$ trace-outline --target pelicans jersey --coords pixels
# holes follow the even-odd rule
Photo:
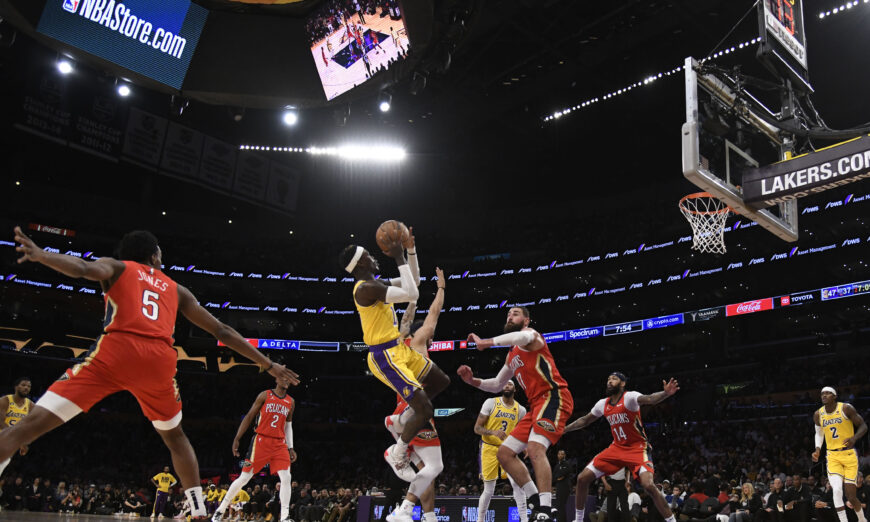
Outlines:
[[[840,475],[846,484],[857,484],[858,458],[857,451],[853,448],[845,449],[845,441],[854,436],[855,432],[853,423],[843,411],[844,403],[838,401],[834,412],[828,414],[824,406],[818,410],[820,425],[825,437],[827,469],[829,475]]]
[[[559,373],[548,347],[544,341],[542,349],[531,351],[514,346],[508,354],[505,365],[513,372],[528,398],[531,414],[524,417],[510,433],[512,437],[523,443],[533,440],[547,447],[560,439],[566,424],[573,411],[573,400],[566,382]]]
[[[12,426],[28,414],[33,404],[29,398],[25,398],[23,407],[18,405],[14,402],[14,395],[11,394],[6,396],[8,404],[4,419],[6,426]]]
[[[628,391],[622,394],[616,404],[612,404],[609,398],[602,399],[596,403],[590,413],[596,417],[605,417],[610,425],[613,442],[607,449],[597,455],[587,467],[596,474],[596,478],[615,473],[621,469],[628,467],[636,477],[641,472],[655,472],[650,457],[651,448],[649,444],[643,427],[638,399],[641,393]]]
[[[260,410],[257,421],[256,432],[252,438],[245,460],[243,470],[245,472],[257,473],[268,464],[273,475],[281,470],[290,469],[291,464],[289,452],[285,438],[285,425],[292,414],[294,407],[294,400],[288,395],[281,397],[269,390],[265,401]]]
[[[486,430],[497,431],[501,430],[509,435],[525,415],[526,409],[515,400],[511,406],[506,406],[502,397],[487,399],[481,409],[480,415],[487,415],[488,418],[484,426]],[[492,481],[500,478],[507,478],[505,470],[500,467],[497,457],[498,448],[502,443],[501,439],[493,435],[481,435],[479,458],[479,470],[480,478],[485,481]]]
[[[178,305],[177,284],[160,271],[149,266],[129,261],[124,261],[126,268],[105,295],[105,318],[103,328],[106,333],[119,332],[134,334],[148,338],[161,339],[171,346],[173,342],[173,336]]]
[[[410,400],[417,389],[422,389],[421,381],[425,378],[431,368],[430,360],[401,342],[397,318],[393,305],[379,301],[369,306],[362,306],[355,300],[355,291],[365,281],[358,281],[354,287],[354,302],[359,313],[363,331],[363,339],[370,349],[367,358],[368,366],[373,375],[393,390],[404,400]]]
[[[117,280],[105,294],[105,310],[104,331],[83,362],[67,370],[50,388],[40,401],[48,400],[49,410],[53,407],[54,394],[66,399],[86,412],[104,397],[123,390],[131,391],[145,415],[159,431],[172,429],[180,423],[182,404],[175,379],[177,352],[172,348],[174,327],[178,308],[178,290],[176,284],[159,270],[146,265],[130,261],[123,261],[125,268]],[[53,411],[66,420],[68,413]]]

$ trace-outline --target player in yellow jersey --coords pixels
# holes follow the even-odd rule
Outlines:
[[[4,415],[3,422],[0,422],[0,430],[10,427],[29,414],[33,407],[33,403],[28,397],[32,387],[31,380],[27,377],[20,377],[13,383],[15,393],[0,397],[0,414]],[[0,476],[4,470],[11,460],[11,456],[0,463]],[[19,448],[19,454],[23,456],[28,452],[28,445],[25,444]]]
[[[521,522],[528,522],[528,512],[525,495],[522,490],[498,463],[497,454],[499,447],[513,429],[526,414],[526,409],[514,400],[515,388],[513,380],[506,382],[500,397],[491,397],[484,402],[474,427],[474,433],[481,437],[479,458],[480,476],[484,483],[483,491],[479,500],[477,520],[486,520],[486,513],[495,490],[496,482],[499,478],[509,479],[513,489],[513,495],[516,502]]]
[[[848,501],[854,509],[859,522],[866,522],[857,493],[858,454],[854,447],[857,441],[867,433],[867,427],[863,419],[851,404],[838,402],[835,389],[831,387],[824,387],[821,392],[822,407],[813,413],[813,419],[815,426],[815,449],[812,455],[813,462],[817,462],[820,456],[822,443],[826,445],[827,472],[833,495],[833,500],[840,522],[847,522],[846,506],[843,500],[844,493]]]
[[[170,472],[170,466],[165,466],[162,473],[157,474],[151,478],[151,482],[157,489],[155,501],[152,512],[151,518],[159,517],[163,519],[165,509],[169,495],[169,491],[178,481]]]
[[[372,374],[393,390],[410,405],[412,412],[404,423],[400,439],[385,451],[384,458],[399,477],[412,483],[417,474],[409,467],[408,444],[434,415],[431,399],[449,385],[450,379],[429,359],[402,343],[393,303],[415,302],[418,297],[419,272],[414,237],[410,235],[406,245],[394,240],[387,251],[397,264],[401,277],[389,280],[374,278],[380,268],[377,261],[361,246],[350,245],[341,254],[340,261],[345,270],[358,280],[354,286],[354,302],[359,313],[363,331],[363,340],[369,346],[368,366]],[[411,493],[418,498],[429,484],[412,484]],[[405,256],[406,247],[411,264]]]

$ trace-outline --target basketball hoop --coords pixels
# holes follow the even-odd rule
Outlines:
[[[727,218],[732,209],[719,199],[707,192],[700,192],[687,195],[679,200],[679,208],[693,229],[693,243],[691,248],[703,253],[725,254],[726,250],[724,239],[724,229]]]

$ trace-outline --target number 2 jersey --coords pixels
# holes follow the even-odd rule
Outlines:
[[[294,400],[287,394],[282,397],[269,390],[265,401],[260,410],[255,430],[257,434],[268,437],[283,439],[285,438],[285,424],[292,413],[294,406]]]
[[[118,279],[105,294],[105,317],[103,329],[106,333],[118,332],[138,335],[144,337],[162,340],[171,346],[174,341],[173,337],[178,306],[178,295],[177,284],[159,270],[146,265],[130,261],[123,261],[125,268]]]

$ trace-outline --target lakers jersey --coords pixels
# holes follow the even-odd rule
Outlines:
[[[825,436],[826,448],[829,452],[843,449],[845,440],[854,436],[854,426],[851,420],[847,417],[843,411],[843,402],[837,402],[835,411],[831,413],[827,413],[824,405],[819,411],[819,419],[822,430]]]
[[[355,293],[357,289],[364,281],[358,281],[354,286],[354,303],[359,313],[363,332],[363,341],[369,346],[379,345],[399,338],[398,320],[393,305],[379,301],[369,306],[363,306],[358,303],[355,298]]]
[[[6,396],[8,404],[4,419],[6,426],[11,426],[17,423],[22,418],[28,415],[33,403],[29,398],[25,398],[24,406],[17,405],[14,401],[14,396],[10,394]]]
[[[503,431],[509,435],[519,421],[525,415],[525,409],[515,400],[511,406],[506,405],[502,397],[487,399],[480,413],[485,415],[488,410],[489,417],[484,428],[491,431]],[[502,440],[493,435],[484,435],[480,437],[484,443],[495,446],[501,446]]]
[[[173,484],[177,482],[174,476],[168,473],[160,473],[151,478],[158,483],[158,491],[165,493],[168,493],[170,488]]]

